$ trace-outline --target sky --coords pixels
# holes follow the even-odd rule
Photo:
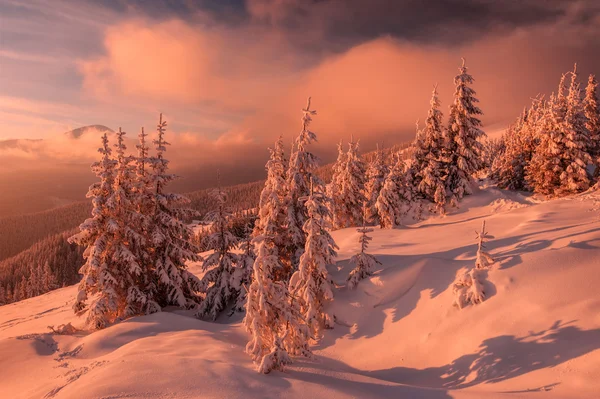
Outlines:
[[[96,155],[98,137],[88,137],[75,143],[65,140],[64,132],[86,125],[98,124],[126,130],[133,139],[142,126],[153,131],[161,111],[168,120],[173,167],[188,172],[188,189],[207,184],[202,175],[212,176],[216,167],[226,171],[223,178],[254,179],[261,177],[268,147],[281,134],[289,144],[300,129],[301,109],[310,95],[317,114],[312,125],[321,142],[314,148],[326,160],[331,160],[338,140],[359,137],[364,150],[372,150],[378,142],[393,144],[412,139],[416,121],[425,119],[433,86],[437,84],[445,114],[454,90],[453,80],[464,56],[483,112],[484,127],[489,133],[506,127],[537,93],[551,93],[562,73],[571,70],[576,61],[583,82],[589,73],[600,73],[600,2],[593,0],[375,0],[179,0],[88,0],[0,0],[0,139],[45,139],[0,150],[0,173],[69,164],[88,164]]]

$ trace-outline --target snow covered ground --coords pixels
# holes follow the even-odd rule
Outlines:
[[[73,286],[0,308],[0,398],[329,398],[591,398],[600,398],[600,192],[547,202],[533,201],[517,193],[500,191],[491,186],[464,200],[460,209],[444,218],[435,218],[398,230],[374,230],[371,250],[383,264],[371,279],[362,281],[354,292],[339,287],[332,309],[338,323],[314,349],[314,360],[299,359],[283,373],[258,374],[244,350],[247,337],[240,323],[241,316],[224,317],[216,323],[199,321],[188,312],[174,310],[128,320],[95,333],[78,333],[72,336],[51,334],[47,326],[72,322],[76,326],[81,323],[72,313],[70,305],[76,293]],[[484,219],[493,237],[487,248],[497,260],[488,273],[487,300],[479,305],[461,310],[454,308],[451,285],[460,269],[473,266],[476,248],[475,234]],[[350,268],[346,261],[358,248],[356,229],[347,229],[332,233],[340,248],[337,267],[330,273],[342,285]],[[191,269],[199,273],[198,264]]]

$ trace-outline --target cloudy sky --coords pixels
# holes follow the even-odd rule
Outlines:
[[[164,113],[170,128],[174,166],[201,174],[216,167],[233,169],[246,164],[244,174],[260,173],[266,156],[265,147],[281,134],[288,143],[299,130],[300,110],[310,94],[318,113],[314,123],[324,159],[334,153],[333,143],[352,134],[362,139],[364,150],[373,149],[377,141],[400,142],[412,138],[416,119],[425,119],[432,87],[437,82],[445,111],[452,97],[454,74],[465,56],[484,112],[484,124],[490,132],[506,126],[537,93],[551,93],[561,75],[578,62],[580,74],[600,73],[600,2],[593,0],[345,0],[162,0],[154,1],[132,0],[79,1],[53,0],[0,0],[0,138],[42,138],[55,144],[38,145],[37,151],[0,153],[0,163],[5,169],[16,168],[22,156],[30,166],[52,158],[64,162],[88,161],[96,149],[95,142],[65,143],[63,132],[89,124],[102,124],[114,129],[120,126],[133,136],[143,126],[153,130],[159,111]]]

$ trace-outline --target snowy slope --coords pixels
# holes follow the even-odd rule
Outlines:
[[[243,348],[247,339],[238,318],[222,318],[218,324],[195,320],[189,312],[173,311],[135,318],[95,333],[70,336],[48,334],[48,326],[67,322],[80,323],[69,308],[76,291],[73,286],[0,308],[0,398],[275,398],[354,398],[600,398],[600,194],[585,194],[566,199],[538,203],[519,194],[487,188],[462,202],[461,208],[445,218],[434,218],[400,230],[375,230],[371,250],[384,264],[371,279],[361,282],[355,292],[339,288],[332,309],[339,323],[315,348],[315,360],[299,360],[284,373],[275,372],[267,376],[256,373]],[[474,265],[475,233],[485,218],[490,234],[496,236],[487,247],[497,261],[488,274],[488,300],[477,306],[459,310],[452,307],[451,283],[460,269]],[[346,260],[359,248],[355,228],[332,233],[340,248],[337,267],[330,272],[341,285],[350,269]]]

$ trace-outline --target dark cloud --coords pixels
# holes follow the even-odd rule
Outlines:
[[[248,0],[247,5],[248,11],[256,20],[285,29],[297,39],[307,38],[311,40],[316,31],[326,39],[341,45],[351,45],[358,41],[371,39],[384,35],[390,35],[396,38],[425,43],[459,44],[478,39],[482,35],[507,32],[518,28],[554,22],[567,16],[576,8],[580,23],[591,21],[597,12],[592,1],[516,0],[373,0],[369,1],[359,0]]]

